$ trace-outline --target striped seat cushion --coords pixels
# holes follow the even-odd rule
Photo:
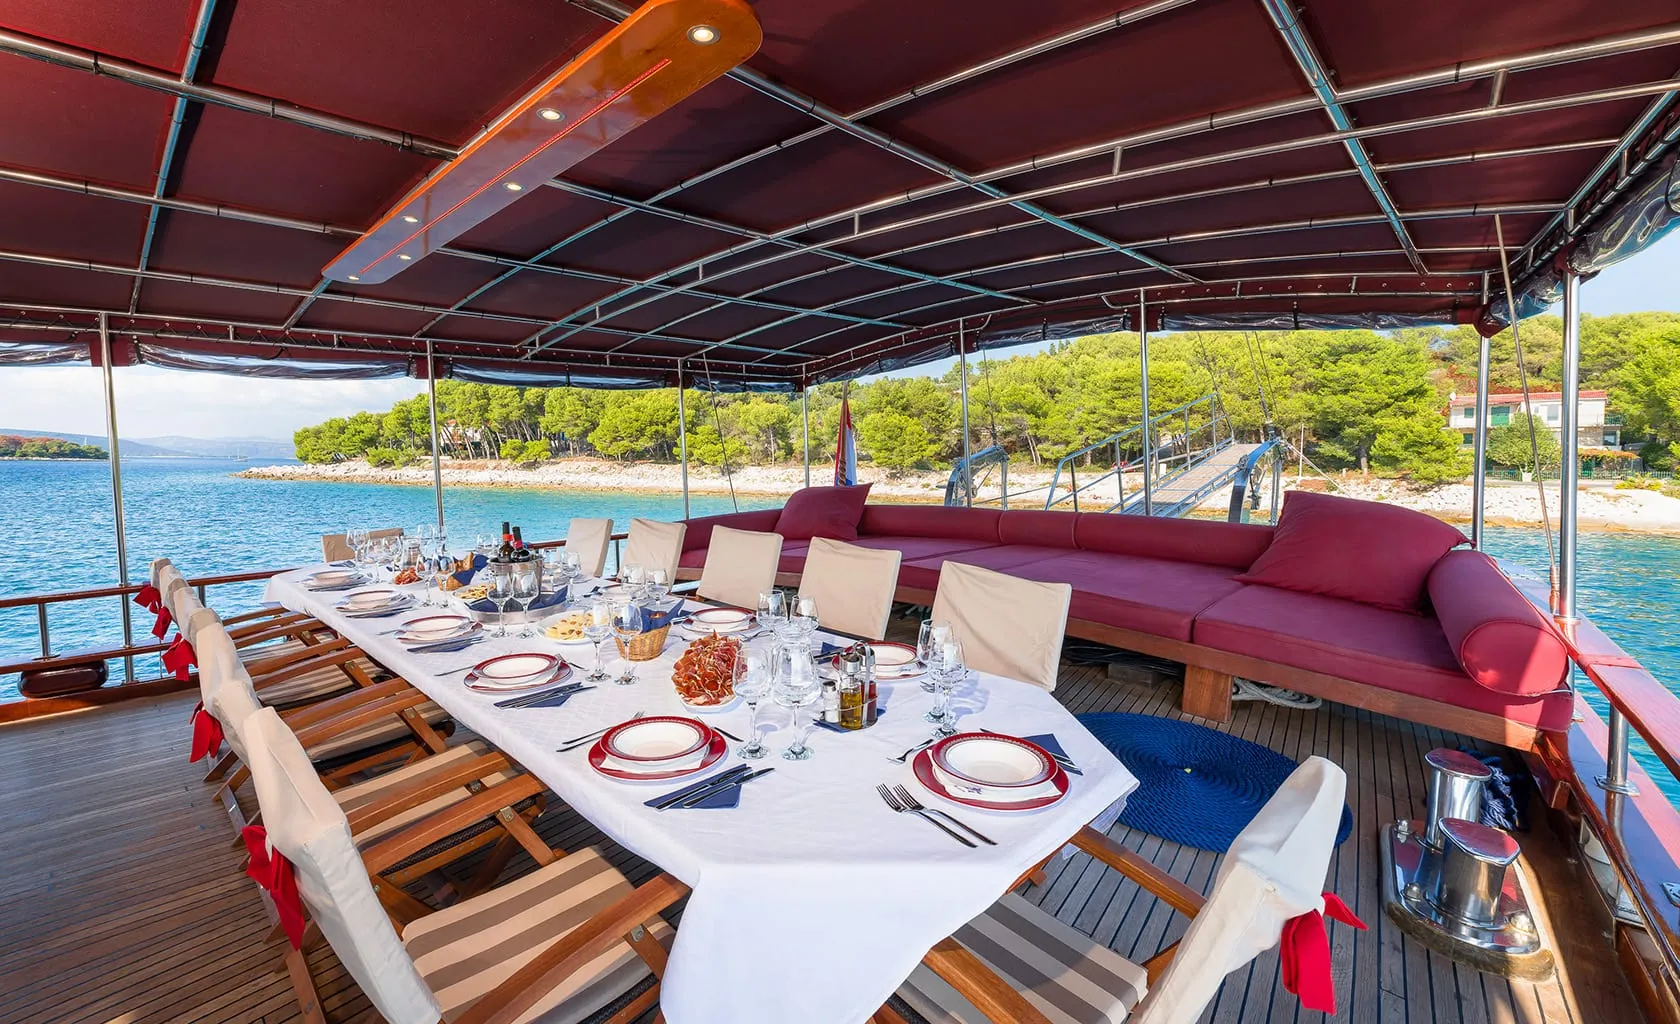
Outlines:
[[[247,665],[266,659],[288,654],[304,649],[305,645],[298,639],[289,637],[239,649],[239,656],[242,662]]]
[[[455,1020],[476,1002],[545,949],[601,911],[632,892],[634,887],[592,847],[569,855],[522,878],[414,921],[403,931],[403,941],[415,965],[442,1007],[444,1020]],[[651,976],[649,966],[625,943],[620,943],[557,986],[520,1019],[521,1024],[541,1018],[542,1024],[577,1024]],[[649,932],[668,947],[675,932],[660,919]]]
[[[404,722],[395,715],[391,715],[352,730],[308,749],[308,753],[312,761],[326,761],[400,740],[412,738],[413,733]],[[435,725],[448,719],[448,714],[436,704],[429,701],[417,707],[426,722]]]
[[[316,668],[280,682],[266,684],[261,676],[253,680],[263,704],[280,708],[313,701],[346,691],[358,684],[342,666],[330,665]],[[378,679],[383,672],[368,659],[356,659],[353,663],[371,678]]]
[[[1146,971],[1012,892],[958,931],[954,937],[1043,1013],[1054,1024],[1120,1024],[1144,995],[1147,985]],[[922,964],[899,989],[895,997],[929,1024],[991,1024],[990,1020],[929,968]]]
[[[332,794],[344,811],[349,814],[386,798],[396,789],[451,770],[463,763],[493,752],[493,748],[481,740],[471,740],[441,753],[337,790]],[[474,794],[467,786],[461,786],[432,800],[378,822],[354,836],[358,846],[362,847],[413,822],[468,798]],[[519,772],[511,768],[484,776],[479,780],[487,786],[513,779]]]

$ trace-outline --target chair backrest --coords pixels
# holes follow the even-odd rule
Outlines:
[[[163,590],[165,603],[170,610],[177,628],[185,632],[185,625],[194,613],[205,606],[198,599],[195,589],[179,573],[175,573],[172,579],[167,582]]]
[[[301,900],[335,953],[383,1017],[394,1024],[434,1024],[442,1018],[439,1004],[417,971],[377,897],[353,841],[344,812],[319,779],[297,739],[272,709],[265,708],[252,717],[247,732],[247,759],[271,848],[291,862]]]
[[[777,533],[739,530],[722,526],[713,526],[697,591],[702,598],[750,609],[755,608],[758,596],[774,587],[783,539]]]
[[[1322,908],[1322,891],[1345,803],[1346,775],[1338,765],[1315,755],[1301,764],[1235,840],[1220,867],[1209,900],[1190,923],[1169,966],[1128,1020],[1132,1024],[1171,1024],[1198,1019],[1227,975],[1278,943],[1286,923],[1293,918]]]
[[[947,560],[941,568],[932,613],[933,622],[948,624],[963,647],[969,668],[1038,685],[1049,691],[1055,688],[1072,587],[1064,583],[1049,583],[1027,580],[979,567]]]
[[[874,549],[826,538],[812,538],[809,543],[798,595],[817,599],[820,626],[856,636],[879,640],[884,638],[892,607],[902,555],[897,549]]]
[[[323,560],[330,563],[352,559],[354,553],[347,540],[345,533],[322,535]],[[404,531],[401,527],[369,530],[369,537],[373,539],[382,539],[404,535]]]
[[[660,567],[667,571],[668,579],[674,582],[687,527],[685,523],[668,523],[635,517],[631,523],[620,567],[621,572],[625,565],[634,564],[649,568]]]
[[[583,570],[593,577],[599,577],[603,574],[613,529],[613,520],[609,518],[572,518],[569,524],[566,536],[566,550],[576,555]]]
[[[149,582],[154,588],[159,587],[160,583],[160,574],[164,567],[172,565],[171,559],[167,557],[163,557],[152,560],[150,564],[149,571]]]
[[[213,610],[198,604],[195,596],[190,601],[184,600],[180,604],[191,609],[184,621],[179,620],[181,631],[189,643],[193,645],[196,654],[198,641],[197,636],[210,622],[220,625],[221,621],[218,614]]]
[[[156,585],[162,598],[164,607],[169,609],[171,615],[178,620],[179,615],[175,607],[177,597],[180,593],[191,589],[180,572],[171,564],[167,564],[159,570]]]

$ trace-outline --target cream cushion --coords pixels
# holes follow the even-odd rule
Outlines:
[[[347,541],[347,535],[343,533],[322,535],[323,560],[330,563],[352,559],[354,553]],[[369,537],[380,539],[404,535],[403,527],[380,529],[369,531]]]
[[[685,523],[667,523],[635,517],[631,524],[619,570],[621,574],[625,565],[635,564],[648,568],[665,568],[669,581],[675,581],[677,569],[687,528]]]
[[[613,527],[613,520],[609,518],[573,518],[568,526],[565,549],[575,554],[583,571],[593,577],[600,577],[604,571]]]
[[[817,602],[820,626],[851,635],[876,640],[884,639],[892,607],[902,553],[895,549],[872,549],[827,538],[810,539],[799,589],[799,597],[813,597]]]
[[[968,668],[1030,683],[1054,690],[1071,597],[1071,585],[1028,580],[949,560],[941,568],[932,613],[933,622],[949,624],[955,637],[961,642]]]
[[[704,565],[696,592],[702,598],[749,609],[755,608],[758,596],[774,587],[783,538],[777,533],[739,530],[715,525],[711,533]]]

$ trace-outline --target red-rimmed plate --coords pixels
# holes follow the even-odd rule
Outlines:
[[[708,730],[710,737],[704,756],[696,763],[675,770],[641,772],[621,770],[610,766],[607,762],[611,758],[600,739],[589,749],[588,759],[591,767],[601,775],[623,781],[667,781],[701,772],[713,766],[727,754],[728,744],[721,734]]]
[[[690,629],[705,632],[730,633],[746,631],[753,623],[755,613],[746,609],[730,607],[718,607],[698,610],[691,615],[688,625]]]
[[[962,733],[940,740],[931,747],[930,754],[935,766],[947,777],[959,783],[965,783],[1001,796],[1009,792],[1033,789],[1048,781],[1057,763],[1050,754],[1031,742],[1012,736],[994,733]]]
[[[464,681],[466,687],[477,692],[501,694],[531,690],[564,681],[572,674],[572,667],[562,661],[553,671],[542,673],[531,678],[511,683],[494,683],[480,679],[469,673]]]
[[[397,634],[397,638],[404,643],[435,643],[462,636],[481,628],[481,624],[465,616],[450,614],[439,614],[419,617],[406,622],[401,633]]]
[[[912,770],[917,780],[926,790],[941,798],[972,808],[1001,811],[1030,811],[1053,805],[1065,796],[1069,788],[1069,778],[1059,765],[1055,765],[1053,773],[1046,783],[1053,791],[1032,799],[1016,801],[1003,801],[984,799],[950,790],[937,776],[929,750],[923,750],[912,759]]]
[[[406,600],[407,596],[404,592],[387,588],[375,588],[353,592],[335,605],[339,610],[352,613],[373,611],[390,607]]]
[[[524,689],[550,681],[568,666],[562,659],[548,654],[528,652],[497,656],[477,664],[466,675],[465,682],[470,688],[483,691]]]
[[[888,641],[876,641],[868,644],[876,657],[876,679],[883,681],[891,681],[911,679],[921,676],[925,671],[918,661],[916,648],[912,645]],[[829,663],[838,671],[841,655],[835,654]]]
[[[621,723],[606,732],[599,742],[613,758],[655,767],[663,763],[688,758],[710,743],[712,730],[702,722],[681,716],[651,716]]]

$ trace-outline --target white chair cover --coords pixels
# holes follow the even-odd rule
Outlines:
[[[699,597],[748,609],[755,609],[758,596],[774,587],[783,540],[780,535],[772,532],[746,531],[715,525],[711,533],[704,565],[697,589]]]
[[[219,616],[215,611],[198,604],[195,597],[189,602],[180,602],[192,609],[185,620],[177,620],[181,625],[181,631],[189,643],[193,645],[196,656],[198,643],[197,636],[209,623],[222,624]]]
[[[950,624],[954,636],[961,641],[969,668],[1039,685],[1046,690],[1054,690],[1072,590],[1069,584],[1031,581],[963,563],[947,561],[942,566],[931,616],[934,622]]]
[[[1190,923],[1169,966],[1130,1018],[1131,1024],[1177,1024],[1198,1019],[1227,975],[1278,943],[1285,924],[1294,917],[1323,909],[1322,892],[1345,800],[1346,775],[1338,765],[1316,755],[1303,762],[1235,840],[1220,867],[1210,898]]]
[[[798,595],[817,599],[820,626],[856,636],[879,640],[884,638],[891,612],[902,555],[897,549],[874,549],[821,537],[810,539]]]
[[[149,583],[155,588],[160,588],[160,574],[163,568],[172,565],[171,560],[167,557],[163,557],[152,560],[149,570]]]
[[[243,674],[243,668],[235,645],[212,611],[200,608],[188,621],[184,629],[194,649],[194,658],[197,663],[201,695],[205,708],[215,715],[213,706],[218,690],[233,678],[236,672]],[[229,723],[223,722],[224,729]]]
[[[686,523],[667,523],[635,517],[631,523],[620,568],[621,573],[624,565],[635,564],[646,568],[661,567],[665,569],[669,580],[675,581],[686,529]]]
[[[393,1024],[434,1024],[442,1018],[439,1004],[419,974],[377,898],[355,846],[343,810],[321,782],[299,742],[272,709],[263,708],[252,717],[246,730],[247,758],[271,847],[291,862],[303,904],[343,964],[382,1016]]]
[[[170,610],[177,628],[184,632],[185,626],[193,613],[205,607],[199,602],[195,589],[182,577],[177,573],[168,581],[163,589],[165,604]]]
[[[583,571],[594,577],[599,577],[603,574],[613,529],[613,520],[609,518],[572,518],[569,524],[566,536],[566,549],[576,554]]]
[[[330,563],[352,559],[354,553],[347,541],[345,533],[322,535],[323,560]],[[380,529],[369,531],[370,538],[381,539],[404,535],[403,527]]]

